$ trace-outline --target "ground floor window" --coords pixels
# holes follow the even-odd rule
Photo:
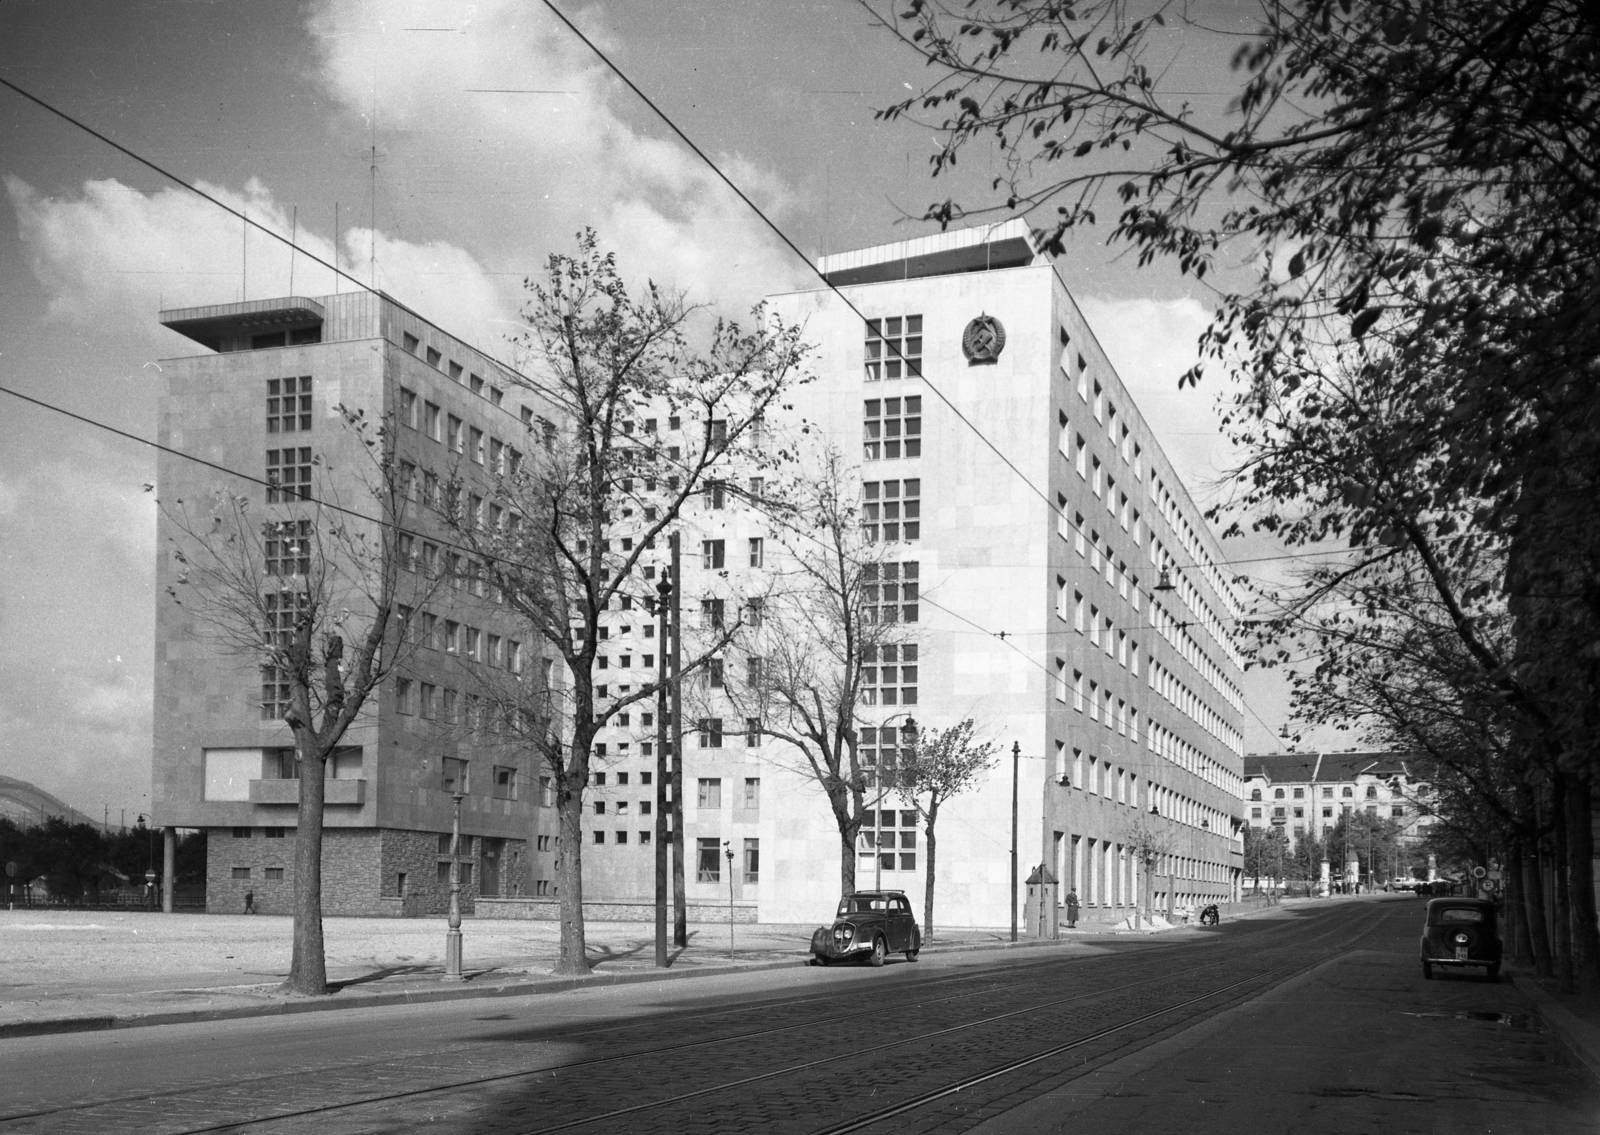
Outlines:
[[[719,883],[721,862],[719,841],[715,838],[698,838],[697,843],[697,881],[703,883]]]

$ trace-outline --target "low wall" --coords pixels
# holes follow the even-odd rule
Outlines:
[[[475,918],[485,919],[559,921],[559,900],[552,898],[479,898],[476,902]],[[602,901],[587,901],[583,904],[585,920],[597,922],[653,922],[655,917],[654,902]],[[687,921],[694,923],[726,923],[729,919],[729,904],[690,901],[687,905]],[[757,905],[753,902],[735,902],[733,906],[733,922],[738,923],[757,923]]]

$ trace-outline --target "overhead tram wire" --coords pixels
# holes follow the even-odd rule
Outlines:
[[[867,317],[817,266],[794,242],[648,94],[551,0],[540,0],[550,11],[711,170],[814,275],[866,325]],[[919,374],[920,379],[975,437],[1000,459],[1002,463],[1072,529],[1086,535],[1047,494],[1031,481],[994,442],[987,437],[925,374]],[[905,361],[902,351],[893,341],[887,341],[895,356]],[[1201,564],[1181,565],[1173,556],[1175,566],[1180,570],[1199,569]]]
[[[353,284],[358,290],[370,292],[410,311],[409,307],[308,250],[298,247],[295,241],[264,225],[167,169],[0,75],[0,85],[56,116],[127,157],[290,248],[293,254],[303,256]],[[488,359],[559,405],[567,406],[566,398],[558,392],[548,389],[520,371],[478,347],[473,347]]]
[[[804,253],[670,117],[550,0],[542,1],[630,90],[634,92],[757,217],[853,312],[866,323],[865,314],[828,279]],[[311,252],[297,248],[293,242],[156,163],[0,75],[0,84],[112,148],[235,217],[350,282],[361,290],[382,294],[359,279]],[[926,375],[920,375],[921,380],[984,445],[1062,520],[1066,526],[1082,535],[1088,535],[1081,527],[1071,522],[1057,505],[1040,489],[974,424],[962,413]],[[164,448],[155,443],[44,402],[1,387],[6,392],[144,444]],[[514,368],[483,351],[487,357],[559,404],[564,403],[562,395],[546,389]],[[218,466],[212,466],[221,471],[248,481],[265,484],[260,479]],[[202,459],[174,450],[166,451],[210,466]],[[904,361],[904,356],[897,345],[891,343],[890,348]],[[1155,602],[1155,591],[1147,590],[1144,594]],[[1173,557],[1178,570],[1187,569]],[[361,517],[371,522],[375,518]]]
[[[0,75],[0,84],[133,160],[251,226],[353,284],[359,290],[368,291],[398,303],[342,269],[307,250],[169,170]],[[549,0],[541,0],[616,76],[634,92],[779,239],[865,324],[866,316],[831,282],[799,248],[643,90]],[[998,447],[961,412],[925,374],[918,377],[983,444],[1070,528],[1086,536],[1082,528],[1074,523]],[[479,352],[559,405],[568,406],[564,395],[549,389],[484,350]],[[1183,565],[1172,559],[1178,570],[1188,570],[1200,564]],[[888,344],[904,362],[904,356],[897,344]],[[1154,591],[1145,594],[1154,599]]]

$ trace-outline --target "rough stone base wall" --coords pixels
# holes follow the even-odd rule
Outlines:
[[[439,853],[439,833],[380,829],[328,829],[324,830],[322,851],[323,911],[328,916],[440,916],[448,911],[449,881],[440,882],[440,864],[449,865],[450,855]],[[243,913],[247,894],[251,896],[255,913],[292,914],[295,832],[288,829],[283,838],[265,839],[261,828],[253,829],[251,839],[235,839],[230,828],[208,829],[206,908],[210,913]],[[500,855],[502,892],[525,885],[526,841],[504,840]],[[471,866],[471,879],[460,889],[463,914],[472,914],[481,881],[480,840],[463,837],[461,863]],[[267,879],[268,868],[282,869],[282,879]],[[398,893],[399,873],[406,873],[405,895]],[[248,878],[233,878],[234,868],[248,868]]]
[[[559,899],[485,899],[479,898],[475,915],[481,919],[557,921],[559,917]],[[610,922],[654,922],[655,908],[653,902],[584,902],[585,921]],[[686,904],[687,921],[699,923],[727,922],[730,914],[728,904],[698,903],[692,901]],[[735,903],[733,909],[734,923],[757,923],[757,906],[754,902]]]

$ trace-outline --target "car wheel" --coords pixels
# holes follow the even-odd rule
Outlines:
[[[887,956],[887,947],[884,938],[880,936],[875,938],[868,964],[875,968],[883,966]]]
[[[1422,962],[1423,975],[1425,980],[1433,980],[1433,968],[1431,964],[1427,962]]]
[[[911,941],[909,948],[905,951],[905,955],[908,961],[915,961],[920,951],[920,934],[914,932]]]
[[[1490,982],[1499,982],[1501,964],[1497,963],[1487,967],[1486,972],[1486,979]]]

